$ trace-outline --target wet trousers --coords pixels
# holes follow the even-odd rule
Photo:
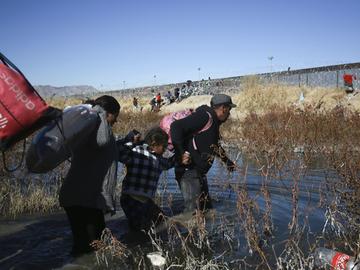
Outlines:
[[[72,232],[73,236],[73,242],[72,255],[77,256],[89,252],[93,250],[90,245],[94,240],[99,240],[102,232],[105,228],[105,221],[103,211],[99,209],[89,208],[78,206],[72,206],[70,207],[66,207],[64,208],[68,217]]]
[[[184,201],[184,212],[191,212],[197,209],[204,211],[212,208],[211,198],[209,194],[207,179],[206,175],[200,174],[197,170],[193,169],[189,169],[187,170],[175,170],[176,178],[182,194]]]
[[[164,215],[161,209],[157,206],[153,200],[149,199],[145,202],[141,202],[135,199],[127,194],[122,194],[120,199],[120,203],[123,210],[127,218],[130,229],[138,231],[143,230],[148,231],[152,225],[158,226],[156,225],[160,224],[163,220]]]

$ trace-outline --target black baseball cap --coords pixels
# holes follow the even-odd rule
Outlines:
[[[226,105],[231,107],[232,108],[236,107],[236,106],[232,101],[231,97],[225,94],[216,94],[211,98],[211,102],[210,102],[212,106],[215,105]]]

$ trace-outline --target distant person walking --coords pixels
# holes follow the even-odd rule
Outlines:
[[[175,101],[178,101],[180,92],[180,90],[177,86],[174,90],[174,93]]]
[[[186,84],[183,90],[182,91],[182,98],[186,98],[192,95],[194,91],[194,86],[193,88],[192,82],[191,80],[187,80]]]
[[[156,111],[156,96],[154,96],[150,101],[149,103],[151,107],[151,110],[149,111],[154,112]]]
[[[212,203],[209,193],[207,179],[206,175],[213,163],[215,155],[217,156],[226,164],[229,171],[234,170],[235,164],[227,156],[224,149],[219,144],[220,135],[219,130],[221,124],[227,121],[231,109],[236,106],[232,101],[230,96],[223,94],[217,94],[212,97],[210,106],[204,105],[198,107],[194,113],[182,119],[177,120],[172,123],[170,127],[172,142],[174,146],[177,163],[175,167],[175,175],[181,190],[184,200],[185,207],[184,212],[191,211],[196,209],[205,210],[212,208]],[[191,161],[190,165],[184,165],[180,162],[190,154]],[[204,126],[208,126],[206,130],[200,133],[198,132],[204,130]]]
[[[175,100],[175,98],[169,90],[165,95],[165,103],[168,105],[174,102]]]
[[[356,80],[356,76],[354,75],[345,73],[343,76],[344,84],[346,93],[350,93],[354,92],[353,81],[354,80]]]
[[[138,99],[135,97],[133,97],[133,106],[136,110],[138,106]]]
[[[160,93],[158,93],[155,97],[156,101],[156,104],[155,104],[157,108],[157,111],[160,111],[161,106],[163,101],[162,97]]]
[[[140,106],[137,98],[135,97],[133,97],[133,111],[142,111],[142,107]]]

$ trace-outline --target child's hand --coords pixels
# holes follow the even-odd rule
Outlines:
[[[141,140],[141,134],[138,130],[134,129],[132,130],[133,136],[133,140],[131,141],[135,144],[139,143]]]
[[[186,151],[182,156],[182,164],[184,165],[188,165],[192,162],[191,161],[190,153]]]
[[[134,129],[128,133],[125,138],[125,139],[127,142],[131,142],[135,144],[140,141],[141,137],[141,133],[138,131]]]

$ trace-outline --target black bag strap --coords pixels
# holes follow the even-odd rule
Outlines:
[[[6,65],[12,68],[18,72],[24,78],[27,83],[37,95],[45,104],[45,102],[44,100],[37,91],[27,79],[23,73],[18,69],[16,65],[11,62],[5,55],[0,52],[0,60]]]

